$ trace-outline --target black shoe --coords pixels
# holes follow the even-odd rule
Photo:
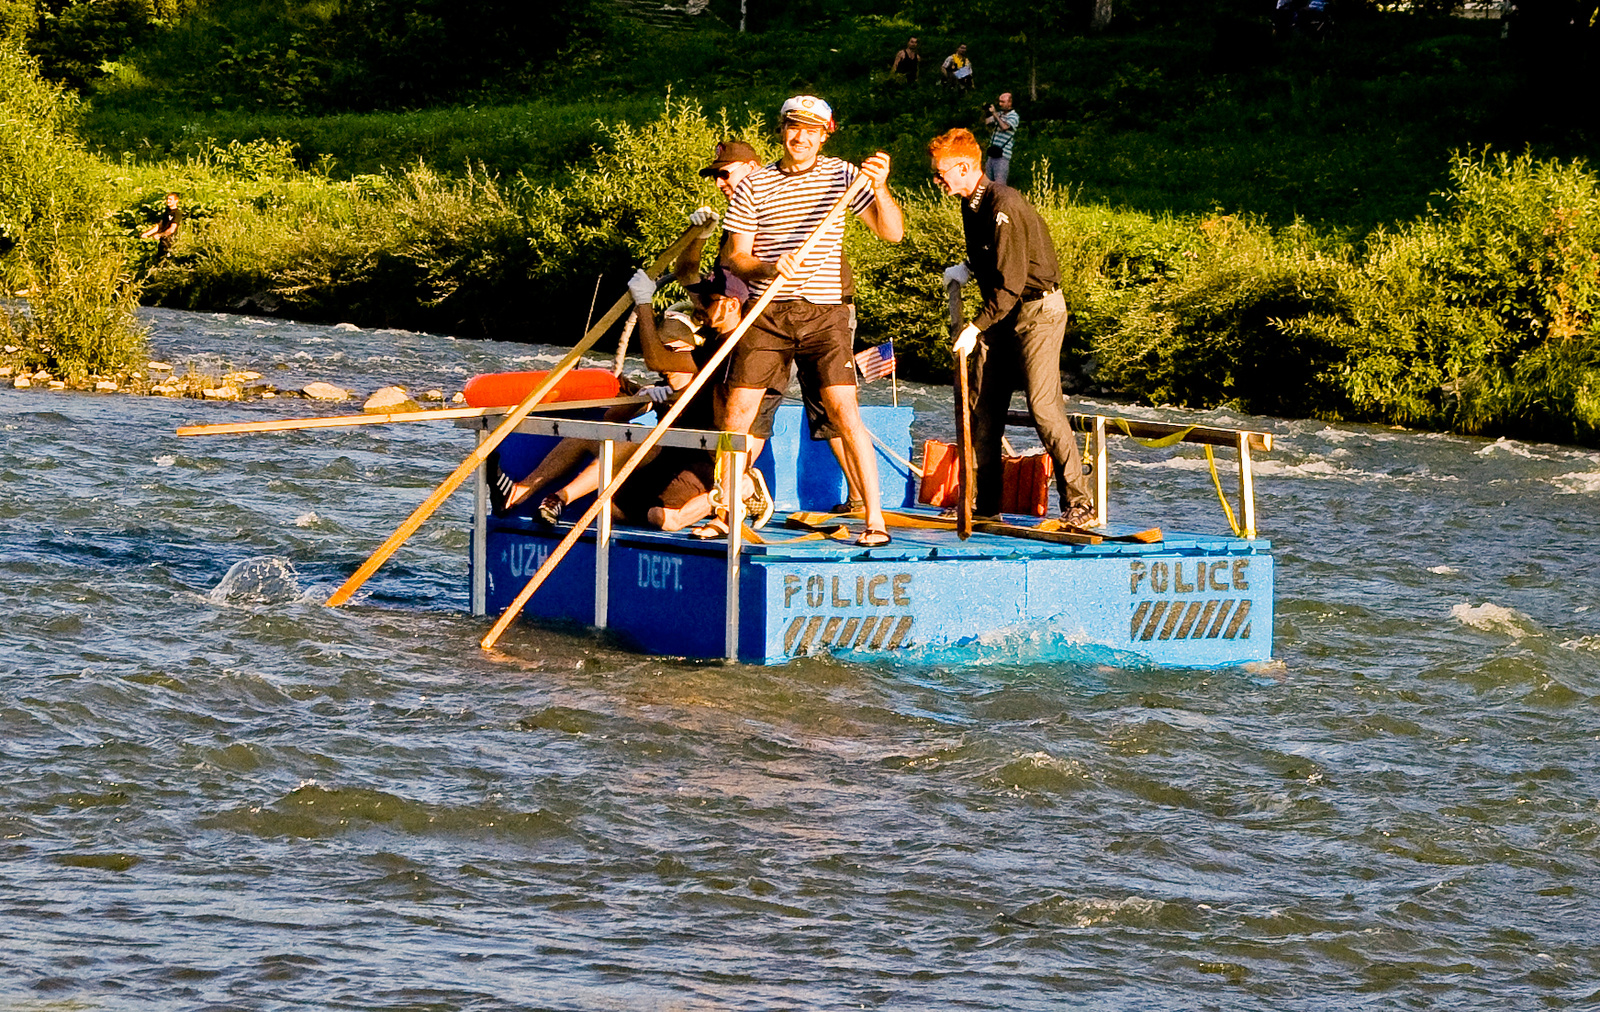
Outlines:
[[[537,512],[538,519],[545,524],[553,526],[560,520],[566,505],[557,495],[551,495],[544,498],[539,505]]]
[[[492,514],[497,517],[504,517],[509,513],[508,501],[515,488],[516,483],[499,468],[499,451],[491,451],[486,460],[488,492]]]
[[[865,504],[863,499],[850,498],[845,501],[832,506],[830,512],[837,514],[843,514],[864,511]]]

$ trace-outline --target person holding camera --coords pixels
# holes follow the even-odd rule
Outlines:
[[[991,131],[990,141],[986,153],[985,173],[995,183],[1008,184],[1008,173],[1020,117],[1013,109],[1013,96],[1010,92],[998,95],[997,104],[985,105],[986,116],[984,121]]]

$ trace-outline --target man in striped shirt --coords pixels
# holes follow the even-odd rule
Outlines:
[[[791,362],[797,363],[803,380],[820,391],[824,409],[844,440],[844,451],[855,469],[865,503],[867,530],[858,543],[870,548],[890,542],[880,504],[875,451],[860,415],[851,353],[850,306],[845,302],[844,218],[827,228],[823,239],[803,263],[795,254],[860,172],[872,183],[854,199],[850,208],[879,238],[896,243],[904,236],[903,216],[887,185],[890,157],[879,151],[860,167],[820,153],[835,125],[827,102],[809,95],[785,101],[780,113],[784,155],[776,162],[748,174],[734,192],[725,221],[724,263],[749,283],[754,298],[782,278],[782,288],[730,356],[723,428],[746,432],[767,389],[785,387]]]

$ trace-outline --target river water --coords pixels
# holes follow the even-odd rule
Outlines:
[[[580,633],[517,627],[493,656],[476,649],[487,622],[466,615],[467,493],[457,494],[347,609],[321,602],[469,450],[472,436],[445,423],[178,440],[178,424],[319,413],[299,399],[230,404],[0,389],[0,1009],[1347,1009],[1591,1007],[1600,1000],[1600,608],[1593,543],[1600,534],[1600,454],[1584,449],[1226,414],[1119,408],[1141,416],[1266,428],[1279,442],[1258,468],[1260,524],[1279,560],[1275,662],[1244,671],[1112,670],[993,648],[958,666],[946,658],[869,666],[817,658],[766,669],[641,657]],[[368,392],[389,382],[454,391],[473,373],[553,362],[557,349],[154,310],[153,348],[171,361],[254,369],[283,388],[321,379]],[[1225,526],[1199,450],[1115,447],[1114,518],[1213,532]],[[901,384],[923,435],[946,435],[949,390]]]

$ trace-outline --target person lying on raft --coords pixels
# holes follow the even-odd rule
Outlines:
[[[706,364],[728,334],[737,328],[750,291],[741,279],[719,265],[702,278],[696,261],[686,259],[680,260],[676,275],[691,297],[691,312],[687,318],[669,308],[658,330],[645,307],[640,307],[639,330],[641,348],[647,365],[661,374],[667,386],[682,390]],[[664,530],[678,531],[714,513],[721,495],[715,480],[715,457],[701,450],[663,450],[659,458],[646,462],[639,474],[658,466],[662,469],[641,491],[662,480],[674,465],[661,465],[663,459],[679,464],[675,481],[660,486],[660,502],[647,508],[646,523]],[[717,432],[716,417],[723,386],[719,382],[704,384],[679,416],[678,428]],[[744,501],[753,526],[762,527],[772,515],[772,501],[762,473],[752,466],[746,472],[751,491]],[[764,437],[771,435],[771,419],[783,395],[771,390],[764,406]],[[639,285],[636,300],[649,280],[640,273],[631,284]],[[753,439],[752,458],[759,452],[760,443]]]
[[[679,270],[691,298],[664,311],[659,326],[650,302],[656,285],[642,270],[628,284],[635,301],[641,346],[647,366],[662,374],[663,384],[641,390],[654,401],[657,413],[663,416],[668,399],[694,379],[699,348],[709,344],[714,351],[718,340],[736,328],[748,290],[737,278],[720,271],[700,280],[697,268],[691,273]],[[700,450],[656,447],[613,499],[614,516],[626,522],[676,531],[712,513],[715,463],[712,455]],[[496,515],[505,515],[599,448],[593,440],[563,439],[527,477],[515,482],[496,467],[491,470],[490,494]],[[591,462],[564,486],[541,501],[537,515],[546,523],[555,523],[570,502],[599,489],[599,462]],[[679,418],[678,428],[714,430],[714,384],[706,384]],[[753,523],[761,525],[771,516],[772,502],[758,471],[753,479],[754,491],[745,501]],[[611,409],[607,421],[628,421],[638,413],[632,406]],[[616,446],[617,466],[638,450],[636,443]]]
[[[505,516],[555,481],[598,453],[598,441],[566,436],[520,481],[499,470],[498,453],[491,453],[489,487],[492,510],[496,516]],[[598,490],[598,463],[591,461],[555,494],[542,498],[535,514],[544,522],[554,524],[570,501]],[[675,391],[665,384],[641,388],[624,378],[620,383],[623,395],[639,394],[659,405],[669,400]],[[628,422],[642,415],[647,409],[629,403],[608,408],[601,420],[609,422]],[[627,443],[616,447],[616,461],[619,465],[635,447]]]

